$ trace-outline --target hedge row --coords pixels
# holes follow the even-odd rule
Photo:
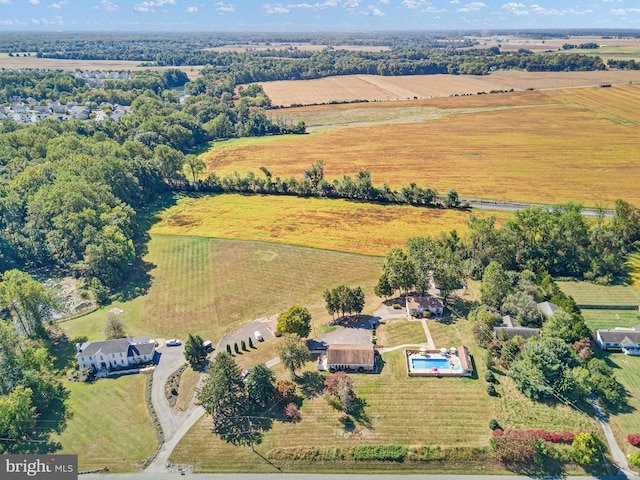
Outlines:
[[[392,444],[381,445],[360,445],[352,447],[283,447],[274,449],[267,453],[270,460],[285,461],[367,461],[400,462],[408,461],[413,462],[452,462],[456,463],[483,462],[489,462],[492,452],[487,448],[453,447],[449,448],[437,446],[412,446],[408,447]]]

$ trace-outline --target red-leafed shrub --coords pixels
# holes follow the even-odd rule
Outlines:
[[[572,443],[575,436],[576,435],[571,432],[566,430],[561,431],[562,438],[562,442],[567,444],[571,444]]]
[[[299,410],[298,406],[294,403],[290,403],[285,406],[284,411],[284,417],[286,418],[294,421],[299,420],[300,416]]]
[[[554,443],[558,443],[562,441],[562,436],[561,434],[557,432],[553,432],[551,435],[551,441]]]
[[[633,433],[628,435],[627,434],[627,439],[630,444],[636,447],[640,447],[640,433]]]
[[[502,436],[504,433],[505,432],[501,429],[499,428],[492,430],[492,436],[496,437],[497,436]]]

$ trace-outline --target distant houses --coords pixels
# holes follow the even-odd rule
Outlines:
[[[627,355],[640,356],[640,325],[637,325],[632,328],[625,328],[619,327],[607,330],[596,330],[596,340],[601,349],[613,349],[620,350]]]
[[[443,314],[444,304],[441,298],[433,295],[414,295],[406,297],[406,307],[408,316],[423,316],[427,311],[431,315],[440,316]]]
[[[82,344],[76,344],[77,353],[76,356],[79,368],[88,367],[98,371],[117,368],[123,368],[145,364],[152,362],[154,357],[156,344],[154,340],[147,336],[145,337],[138,337],[131,339],[128,337],[124,338],[93,342],[86,342]]]
[[[106,102],[102,103],[92,110],[88,101],[85,105],[79,105],[72,101],[64,105],[58,101],[50,102],[40,102],[32,98],[24,100],[19,97],[13,97],[11,102],[7,105],[0,106],[0,119],[7,118],[19,123],[37,123],[46,119],[53,119],[57,121],[68,121],[76,119],[85,120],[93,119],[98,122],[102,123],[110,119],[118,122],[122,116],[130,113],[130,107]]]
[[[521,327],[513,317],[507,315],[502,318],[502,323],[498,326],[494,327],[494,333],[497,339],[502,340],[509,340],[517,336],[523,340],[527,340],[532,337],[540,337],[540,328]]]

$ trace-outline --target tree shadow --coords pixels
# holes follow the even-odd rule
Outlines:
[[[308,399],[311,398],[316,397],[322,394],[324,390],[324,385],[325,375],[318,372],[305,371],[302,375],[295,379],[295,383],[297,383],[303,396]]]
[[[371,421],[370,417],[366,414],[365,408],[367,404],[366,399],[360,397],[356,397],[353,401],[349,412],[357,422],[366,427],[371,429]]]
[[[340,422],[343,426],[343,429],[347,432],[352,432],[355,430],[356,426],[354,420],[349,415],[345,414],[340,417]]]
[[[53,360],[54,368],[59,371],[63,371],[75,367],[76,363],[76,355],[77,353],[76,344],[82,344],[89,339],[85,336],[75,337],[70,340],[64,332],[56,325],[50,331],[49,352]]]

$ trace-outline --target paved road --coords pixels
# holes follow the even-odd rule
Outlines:
[[[176,473],[132,473],[128,474],[107,474],[106,479],[111,480],[176,480],[186,478],[197,480],[277,480],[281,479],[294,480],[342,480],[346,479],[351,480],[396,480],[400,479],[417,480],[530,480],[534,478],[538,480],[559,480],[566,477],[572,480],[621,480],[625,476],[605,477],[581,476],[561,477],[555,476],[551,477],[535,476],[537,477],[506,475],[414,475],[390,474],[375,475],[351,474],[347,475],[341,474],[290,474],[284,473],[260,474],[188,474],[183,476]],[[80,476],[80,480],[105,480],[105,474],[89,474]],[[630,479],[635,477],[626,477]]]
[[[488,200],[478,199],[469,199],[468,202],[472,209],[507,211],[512,212],[536,206],[544,208],[551,208],[551,206],[538,204]],[[586,216],[594,217],[598,215],[595,209],[583,208],[581,213]],[[613,217],[614,213],[612,210],[605,210],[605,217],[609,218]]]

